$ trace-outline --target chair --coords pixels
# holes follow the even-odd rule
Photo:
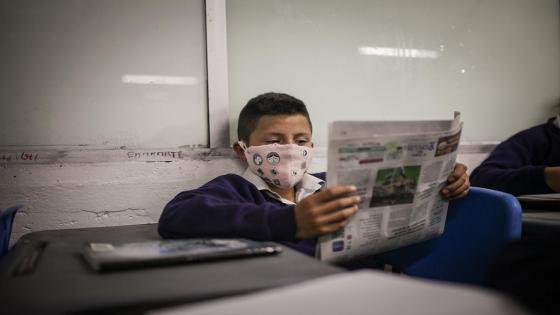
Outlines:
[[[11,237],[12,224],[16,213],[21,206],[16,206],[3,210],[0,209],[0,257],[4,256],[7,252],[9,247],[10,235]]]
[[[516,198],[509,194],[488,189],[472,187],[468,195],[461,199],[450,202],[444,232],[439,238],[419,243],[384,253],[378,256],[381,260],[395,266],[406,274],[425,278],[471,284],[483,284],[487,272],[495,257],[509,242],[520,238],[522,221],[520,205]]]

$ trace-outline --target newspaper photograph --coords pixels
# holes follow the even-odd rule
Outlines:
[[[317,246],[317,257],[324,262],[339,263],[376,254],[437,237],[443,233],[447,213],[448,201],[440,196],[439,191],[446,185],[447,179],[454,167],[459,144],[462,126],[457,112],[454,120],[420,121],[335,121],[329,125],[327,180],[327,186],[346,185],[353,185],[357,187],[357,195],[361,197],[357,213],[351,217],[347,226],[336,232],[320,237]]]

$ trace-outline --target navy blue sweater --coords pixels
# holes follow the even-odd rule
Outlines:
[[[182,192],[167,204],[162,213],[159,221],[158,230],[160,235],[165,238],[215,237],[220,238],[229,238],[238,237],[259,240],[275,241],[310,255],[314,256],[316,240],[301,240],[295,238],[296,228],[294,213],[294,205],[287,205],[260,191],[252,184],[239,175],[227,174],[216,178],[197,189]],[[312,175],[324,180],[325,172]]]
[[[472,172],[470,179],[473,186],[485,187],[510,193],[514,195],[550,193],[554,192],[546,184],[544,176],[544,168],[548,166],[560,166],[560,130],[554,124],[554,118],[550,118],[547,123],[530,128],[520,132],[498,145],[485,161]]]

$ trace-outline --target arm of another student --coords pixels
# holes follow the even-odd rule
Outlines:
[[[546,193],[553,192],[547,184],[545,180],[545,165],[535,165],[535,156],[537,151],[546,149],[546,143],[527,137],[523,134],[518,134],[509,139],[497,146],[487,159],[477,168],[471,173],[471,181],[473,185],[502,191],[516,195]],[[542,155],[539,151],[538,155]]]
[[[554,191],[555,192],[560,192],[560,166],[555,166],[557,167],[545,167],[544,171],[545,181],[548,187]]]
[[[240,237],[258,240],[289,241],[295,239],[294,206],[288,206],[266,200],[257,189],[236,175],[224,175],[195,190],[182,192],[167,204],[162,213],[159,221],[158,230],[161,236],[167,238],[196,237]]]

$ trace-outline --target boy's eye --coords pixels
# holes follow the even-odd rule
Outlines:
[[[296,142],[296,144],[300,145],[304,145],[308,143],[310,141],[306,139],[297,139]]]
[[[272,139],[264,141],[268,144],[278,143],[281,141],[278,139]]]

